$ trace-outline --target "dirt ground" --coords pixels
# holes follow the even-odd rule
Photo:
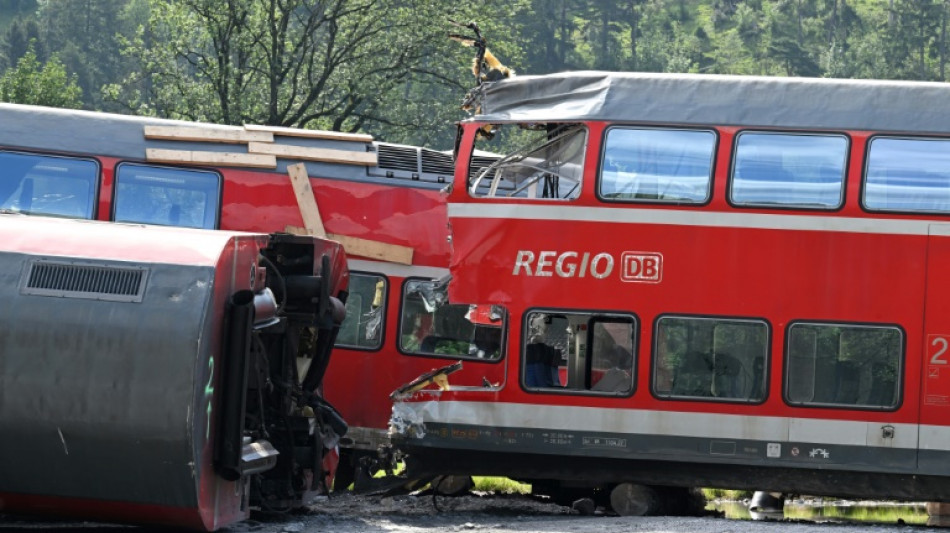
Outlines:
[[[403,533],[419,533],[476,531],[480,533],[619,533],[623,532],[656,533],[854,533],[878,532],[947,533],[950,529],[945,529],[897,524],[858,524],[733,520],[717,516],[695,517],[621,517],[604,515],[580,516],[568,508],[521,495],[472,495],[454,498],[425,495],[409,495],[385,497],[344,494],[316,502],[307,513],[247,522],[228,530],[235,532],[291,533],[295,532],[372,533],[394,532]]]
[[[232,533],[430,533],[474,531],[480,533],[821,533],[947,533],[950,529],[898,524],[854,524],[772,521],[732,520],[716,516],[696,517],[620,517],[601,514],[582,516],[565,507],[521,495],[473,495],[451,498],[428,494],[389,496],[361,496],[348,493],[316,501],[308,510],[282,515],[258,516],[225,530]],[[100,533],[122,531],[155,533],[153,528],[128,528],[82,522],[50,522],[24,519],[0,515],[0,531],[51,531],[55,533]]]

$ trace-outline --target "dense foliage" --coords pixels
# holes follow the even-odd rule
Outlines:
[[[452,122],[463,116],[457,104],[473,80],[470,67],[474,51],[446,38],[446,32],[463,31],[448,22],[478,20],[495,54],[522,75],[580,69],[939,80],[947,80],[949,0],[481,0],[475,3],[446,0],[11,0],[0,4],[0,66],[3,70],[4,100],[240,124],[244,122],[368,132],[386,140],[446,148],[452,140]],[[35,99],[28,83],[44,87],[62,86],[65,99]],[[72,96],[79,87],[82,101]]]

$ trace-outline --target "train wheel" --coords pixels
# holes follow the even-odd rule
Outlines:
[[[458,496],[467,493],[474,488],[474,480],[469,476],[447,475],[449,476],[440,476],[431,481],[431,486],[434,492],[440,495],[447,496]]]
[[[610,504],[615,513],[621,516],[644,516],[657,514],[663,509],[663,503],[658,492],[649,486],[630,483],[620,483],[610,491]]]

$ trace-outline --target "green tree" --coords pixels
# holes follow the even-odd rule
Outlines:
[[[76,73],[79,84],[86,98],[85,107],[103,108],[101,89],[103,85],[114,82],[124,76],[123,59],[120,54],[119,33],[131,34],[136,24],[145,21],[135,19],[133,15],[141,16],[141,6],[144,0],[51,0],[43,3],[37,15],[46,31],[46,45],[50,51],[56,53],[69,72]]]
[[[29,19],[24,20],[15,19],[8,27],[2,39],[2,51],[8,65],[14,65],[27,53],[31,46],[38,60],[43,61],[47,59],[46,47],[40,34],[40,30],[36,21]]]
[[[79,108],[82,104],[82,91],[77,83],[75,75],[69,77],[62,62],[54,55],[44,65],[38,60],[34,51],[30,47],[13,68],[7,70],[0,78],[0,100],[7,102],[69,108]]]
[[[429,109],[448,101],[439,88],[472,84],[469,68],[446,58],[463,53],[471,57],[474,52],[446,39],[449,18],[478,21],[477,15],[491,7],[510,10],[512,2],[490,1],[476,8],[446,7],[449,3],[421,0],[152,0],[148,22],[125,45],[126,54],[137,64],[134,73],[125,83],[111,85],[109,95],[135,112],[229,124],[256,123],[348,131],[410,129],[426,125],[422,118],[438,116]],[[460,91],[454,98],[457,103],[464,93]],[[440,100],[425,99],[439,93]],[[441,144],[451,145],[451,136]],[[498,35],[486,28],[489,37]]]

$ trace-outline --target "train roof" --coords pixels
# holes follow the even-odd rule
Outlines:
[[[16,214],[0,213],[0,251],[41,255],[51,258],[63,257],[68,258],[89,257],[89,237],[97,242],[95,253],[96,258],[105,260],[214,266],[226,249],[233,246],[232,241],[259,239],[261,247],[267,244],[266,235],[255,233],[108,222]],[[77,239],[76,235],[82,235],[84,239]]]
[[[581,71],[532,76],[520,76],[484,85],[480,112],[473,120],[496,123],[507,122],[543,122],[596,120],[667,124],[881,131],[950,134],[950,83],[930,82],[688,74],[628,73]]]
[[[145,138],[144,126],[182,127],[220,134],[244,132],[245,127],[150,117],[7,103],[0,103],[0,148],[43,151],[113,157],[126,160],[147,161],[146,149],[187,150],[231,153],[249,151],[247,144]],[[285,174],[289,165],[304,162],[310,176],[401,186],[436,189],[443,187],[453,177],[454,167],[451,153],[413,146],[373,141],[370,135],[350,135],[351,139],[315,138],[302,137],[295,132],[308,131],[295,128],[273,128],[276,145],[328,150],[336,152],[349,151],[356,155],[374,152],[377,157],[377,165],[349,164],[299,159],[291,156],[278,155],[276,168],[261,171]]]

